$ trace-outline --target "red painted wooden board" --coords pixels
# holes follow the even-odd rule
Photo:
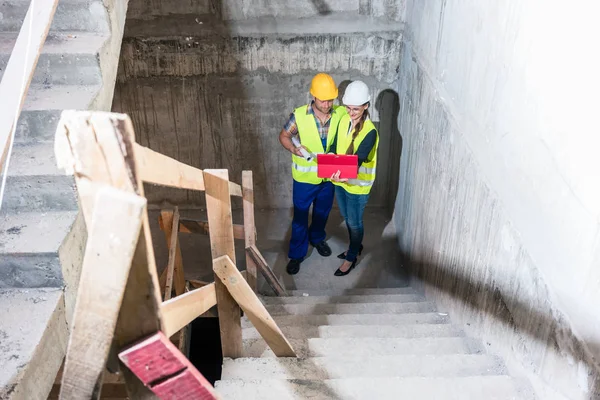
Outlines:
[[[119,358],[134,374],[162,400],[181,400],[188,399],[209,400],[218,399],[213,387],[167,337],[162,332],[158,332],[119,352]]]

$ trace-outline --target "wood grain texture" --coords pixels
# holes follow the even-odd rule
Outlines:
[[[220,398],[212,386],[168,338],[160,331],[148,337],[143,339],[129,347],[119,353],[119,358],[135,375],[161,399],[180,400],[188,399],[211,400]]]
[[[98,191],[97,204],[110,204],[110,207],[96,207],[93,214],[84,257],[81,277],[67,352],[60,395],[60,399],[93,398],[97,383],[101,381],[117,321],[142,223],[142,216],[146,203],[145,198],[107,186]]]
[[[179,244],[178,238],[179,216],[179,210],[176,206],[172,217],[171,234],[169,239],[168,252],[168,261],[166,270],[167,272],[165,284],[164,299],[165,301],[170,299],[172,294],[174,273],[177,253],[177,249]]]
[[[163,332],[169,337],[174,334],[185,326],[217,304],[217,301],[214,282],[203,287],[188,292],[164,302],[161,306],[163,317]]]
[[[179,240],[177,240],[175,252],[174,277],[175,294],[180,295],[185,292],[185,278],[184,274],[182,254]],[[165,234],[165,239],[167,244],[167,248],[170,254],[171,248],[171,233],[173,230],[173,211],[167,210],[162,210],[158,218],[160,228]],[[166,267],[161,274],[159,280],[159,284],[161,289],[165,288],[168,269]],[[179,227],[181,228],[181,217],[180,219]]]
[[[221,256],[227,255],[231,260],[235,260],[235,253],[229,182],[227,170],[204,170],[204,177],[206,192],[207,211],[210,228],[209,233],[211,245],[211,252],[213,260]],[[215,277],[215,283],[222,347],[224,357],[237,358],[242,356],[242,337],[240,317],[241,313],[238,305],[220,280]]]
[[[277,278],[256,246],[252,245],[246,249],[246,254],[250,259],[252,264],[258,267],[264,277],[269,285],[274,291],[278,296],[287,296],[285,289],[281,283]]]
[[[221,256],[213,261],[213,268],[216,274],[226,287],[266,342],[273,351],[277,357],[296,357],[295,352],[279,328],[257,296],[247,283],[244,277],[238,270],[236,266],[228,256]]]
[[[254,209],[254,196],[252,171],[242,171],[243,204],[244,230],[245,249],[256,244],[256,235]],[[249,286],[256,292],[257,290],[257,267],[256,265],[248,254],[246,254],[246,262],[247,278]]]

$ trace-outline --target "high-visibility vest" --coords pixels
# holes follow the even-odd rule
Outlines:
[[[376,175],[377,153],[379,138],[376,130],[376,141],[368,157],[358,169],[357,179],[349,179],[348,182],[333,182],[334,184],[342,187],[348,192],[352,194],[369,194],[375,180]],[[351,121],[350,117],[347,115],[341,119],[337,133],[337,141],[336,154],[345,154],[351,144],[353,133],[349,132]],[[354,153],[355,155],[361,143],[370,131],[376,129],[371,120],[368,119],[364,121],[363,127],[354,141]]]
[[[306,114],[309,106],[305,105],[294,110],[295,119],[301,144],[307,148],[309,153],[318,154],[326,153],[329,149],[335,137],[337,128],[340,120],[343,115],[347,115],[345,107],[337,106],[333,106],[326,145],[324,149],[316,123],[314,114]],[[302,157],[292,154],[292,173],[293,179],[299,182],[313,184],[320,184],[324,179],[317,177],[317,162],[316,157],[309,162]]]

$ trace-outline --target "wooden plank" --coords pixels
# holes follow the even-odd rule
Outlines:
[[[24,103],[39,57],[47,36],[58,4],[58,0],[47,0],[40,2],[31,2],[3,75],[0,85],[0,99],[3,99],[3,104],[0,110],[0,170],[3,170],[12,142],[12,138],[16,124]]]
[[[142,181],[159,185],[184,189],[197,190],[201,191],[205,190],[202,170],[183,163],[136,143],[135,148],[136,159],[138,163],[139,173]],[[230,195],[242,197],[242,191],[241,186],[233,182],[229,182],[230,191]]]
[[[80,111],[63,111],[57,130],[55,142],[55,152],[58,165],[74,175],[80,200],[80,204],[87,226],[91,226],[91,212],[96,202],[95,193],[99,184],[106,184],[144,197],[143,184],[137,173],[138,169],[133,155],[134,139],[134,131],[129,117],[123,114]],[[124,346],[140,338],[158,331],[161,325],[160,305],[161,300],[147,212],[143,212],[142,231],[136,247],[118,319],[115,335],[117,345]],[[125,368],[123,372],[126,382],[129,395],[133,398],[151,398],[153,394]]]
[[[199,288],[210,284],[210,282],[208,282],[197,280],[189,280],[189,283],[195,288]]]
[[[182,400],[187,399],[210,400],[219,398],[214,388],[166,336],[162,332],[158,332],[136,343],[119,353],[119,359],[147,386],[161,399]]]
[[[181,233],[193,233],[198,234],[209,235],[209,223],[205,221],[198,220],[186,218],[180,218],[179,231]],[[233,223],[234,239],[244,240],[245,238],[244,225],[234,224]],[[159,226],[161,230],[165,231],[168,225],[163,217],[159,214]]]
[[[244,229],[245,237],[245,248],[256,245],[256,236],[254,212],[253,176],[252,175],[252,171],[242,171],[243,204]],[[247,282],[255,293],[257,290],[257,267],[250,256],[246,252],[246,260]]]
[[[213,261],[213,268],[216,274],[226,287],[269,346],[278,357],[296,357],[294,350],[257,296],[248,284],[231,259],[227,256],[221,256]]]
[[[142,181],[159,185],[184,189],[198,190],[201,191],[205,190],[202,170],[188,165],[143,146],[135,143],[135,154],[139,169],[139,174]]]
[[[162,331],[169,337],[170,337],[209,309],[217,304],[217,300],[214,283],[211,284],[176,297],[164,302],[161,306],[163,317],[163,326]]]
[[[279,296],[285,296],[287,295],[284,287],[279,281],[256,246],[252,245],[246,249],[246,255],[251,258],[253,264],[256,265],[263,275],[269,285],[275,292]]]
[[[145,198],[106,185],[98,193],[97,204],[108,205],[96,207],[93,214],[84,257],[80,284],[78,292],[68,346],[60,395],[60,399],[85,398],[92,398],[97,382],[101,380],[115,329],[134,253],[140,233],[146,202]]]
[[[178,238],[176,246],[174,270],[174,283],[176,296],[185,293],[185,281],[182,257],[181,249],[179,240]],[[158,217],[160,229],[164,231],[169,254],[171,250],[171,233],[173,229],[173,211],[167,210],[161,210],[161,213]],[[159,282],[160,288],[165,288],[168,269],[166,267],[160,275]],[[179,226],[181,228],[181,217]]]
[[[204,180],[206,187],[206,195],[207,211],[210,228],[209,232],[211,245],[211,251],[213,260],[226,254],[231,260],[235,260],[235,254],[231,205],[228,175],[228,170],[204,170]],[[242,356],[242,336],[240,316],[241,312],[237,304],[221,281],[215,277],[215,286],[217,301],[223,357],[237,358]]]
[[[173,286],[173,281],[176,257],[176,253],[179,243],[178,238],[179,216],[179,212],[178,207],[176,207],[172,217],[171,233],[170,237],[169,246],[169,251],[168,262],[166,270],[167,272],[165,285],[164,300],[169,300],[171,297]]]

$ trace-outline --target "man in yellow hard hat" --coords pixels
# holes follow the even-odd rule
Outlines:
[[[333,204],[334,186],[329,180],[318,178],[316,157],[304,157],[302,153],[311,154],[327,153],[336,135],[336,130],[341,117],[346,114],[345,108],[332,105],[338,94],[338,89],[332,77],[324,73],[319,73],[312,79],[310,93],[313,98],[310,104],[296,108],[289,118],[279,136],[281,145],[292,154],[293,197],[294,211],[292,226],[292,234],[289,246],[287,272],[292,275],[298,273],[300,265],[307,253],[309,243],[313,245],[321,256],[327,257],[331,255],[331,250],[326,241],[325,226]],[[310,228],[308,223],[309,209],[312,204],[312,221]],[[302,147],[297,147],[293,142],[300,143]]]

